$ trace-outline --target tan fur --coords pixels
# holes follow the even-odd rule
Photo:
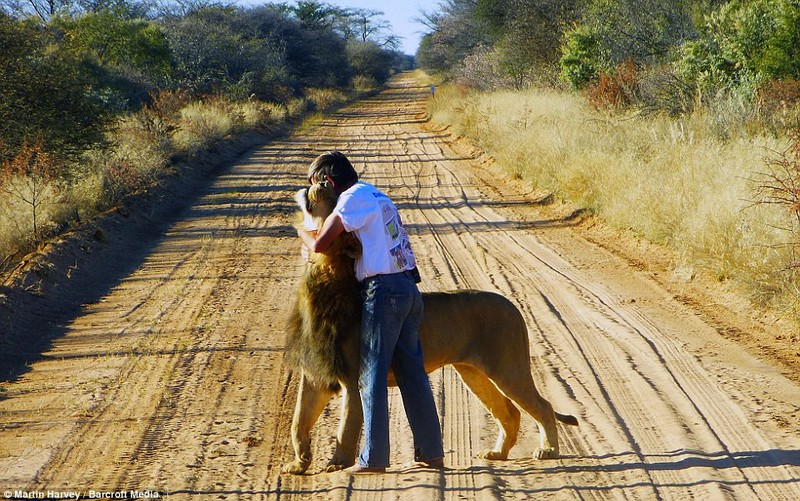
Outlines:
[[[345,357],[345,351],[341,345],[347,337],[348,331],[352,337],[353,325],[360,325],[361,314],[360,289],[354,277],[353,257],[361,253],[361,245],[356,237],[346,233],[335,240],[327,254],[311,254],[304,278],[299,287],[296,304],[291,314],[286,349],[289,364],[303,369],[304,373],[315,385],[337,390],[340,381],[352,368],[352,361]],[[336,193],[330,188],[314,185],[307,193],[308,204],[314,207],[310,215],[320,226],[325,217],[332,211],[335,204]]]
[[[452,364],[464,382],[498,422],[499,431],[495,447],[480,454],[486,459],[505,459],[517,440],[521,417],[518,405],[537,421],[540,431],[540,446],[536,453],[536,458],[553,458],[559,455],[557,421],[577,426],[575,417],[556,413],[549,402],[538,393],[531,376],[527,328],[520,312],[508,299],[496,293],[481,291],[423,293],[425,313],[420,333],[427,372]],[[303,474],[311,464],[310,431],[330,399],[340,386],[343,390],[342,411],[335,452],[325,471],[334,471],[354,465],[363,418],[358,387],[359,348],[361,300],[353,269],[353,258],[361,248],[353,235],[343,234],[326,254],[312,254],[298,293],[297,304],[292,314],[287,341],[287,357],[302,373],[292,428],[295,460],[283,467],[284,473]],[[300,207],[308,210],[319,225],[335,206],[336,196],[332,189],[315,184],[308,192],[307,202]],[[390,373],[388,384],[395,387],[394,376]]]

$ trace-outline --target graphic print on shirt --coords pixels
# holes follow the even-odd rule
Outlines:
[[[408,263],[405,253],[403,251],[402,245],[398,245],[390,250],[393,260],[395,266],[397,271],[401,271],[407,269]]]
[[[400,230],[395,218],[391,218],[387,224],[386,222],[386,227],[387,233],[390,239],[394,242],[397,240],[400,234]]]
[[[413,259],[413,254],[411,250],[407,235],[404,230],[398,213],[391,201],[387,197],[379,202],[381,205],[388,247],[390,252],[395,271],[402,271],[411,268],[415,264],[410,264]]]

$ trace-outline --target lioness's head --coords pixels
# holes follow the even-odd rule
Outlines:
[[[322,223],[333,210],[335,207],[338,197],[333,187],[328,184],[322,184],[316,183],[307,188],[300,189],[295,195],[295,199],[304,215],[310,217],[319,228]]]
[[[295,200],[298,204],[305,217],[313,221],[313,227],[320,229],[325,220],[333,211],[338,200],[338,196],[333,186],[329,183],[316,183],[307,188],[303,188],[296,193]],[[357,238],[353,235],[349,233],[343,233],[337,240],[339,244],[334,246],[333,253],[340,252],[352,258],[358,257],[361,253],[361,245]]]

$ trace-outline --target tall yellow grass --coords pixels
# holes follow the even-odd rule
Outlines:
[[[40,242],[71,224],[78,223],[119,202],[128,195],[146,190],[156,184],[173,169],[172,158],[188,157],[210,148],[218,141],[251,130],[267,131],[284,126],[289,121],[303,116],[314,110],[326,110],[342,104],[353,96],[336,89],[309,89],[305,97],[292,99],[285,104],[256,101],[234,101],[221,97],[212,97],[188,103],[181,93],[164,92],[155,96],[151,105],[137,112],[119,118],[106,134],[111,147],[85,153],[80,165],[71,166],[75,179],[55,181],[59,189],[41,195],[43,201],[37,206],[38,230],[32,231],[33,214],[19,196],[14,198],[0,190],[0,273],[15,259],[31,250]]]
[[[790,213],[779,207],[754,203],[757,180],[766,169],[765,158],[775,151],[784,151],[787,141],[727,129],[724,137],[717,133],[719,117],[700,112],[682,119],[652,116],[612,116],[590,109],[579,94],[542,90],[471,93],[455,87],[439,88],[429,108],[433,121],[451,126],[495,158],[508,172],[587,209],[614,226],[631,230],[647,240],[670,247],[676,256],[674,269],[682,277],[690,277],[699,272],[710,273],[721,281],[734,281],[743,286],[757,302],[774,308],[797,308],[796,274],[788,270],[792,262],[792,232],[780,228],[788,228]]]

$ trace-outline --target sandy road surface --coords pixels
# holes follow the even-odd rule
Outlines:
[[[173,498],[436,499],[594,498],[663,499],[800,499],[800,387],[729,342],[645,274],[582,237],[568,219],[553,218],[485,164],[454,146],[452,136],[424,127],[425,90],[403,76],[382,94],[339,112],[310,131],[253,151],[219,176],[141,253],[134,270],[125,272],[104,295],[75,314],[40,360],[2,388],[0,404],[0,489],[27,491],[159,491]],[[431,375],[444,432],[448,471],[402,471],[401,465],[412,458],[410,439],[398,393],[392,391],[393,467],[387,475],[356,477],[341,473],[297,477],[280,474],[280,466],[292,458],[289,430],[297,379],[283,363],[284,321],[302,268],[293,223],[292,192],[301,185],[306,166],[317,153],[333,147],[347,152],[364,178],[386,189],[400,206],[419,257],[424,289],[480,288],[501,291],[519,305],[529,325],[533,370],[538,386],[560,411],[579,416],[580,428],[561,427],[563,459],[533,461],[538,432],[530,417],[523,420],[523,433],[508,462],[487,462],[473,457],[494,443],[495,424],[450,368]],[[332,452],[339,403],[333,400],[315,429],[313,474],[318,472]]]

